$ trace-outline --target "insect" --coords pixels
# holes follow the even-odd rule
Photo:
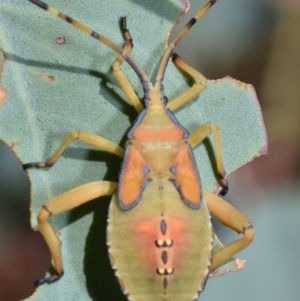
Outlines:
[[[69,133],[55,152],[47,161],[23,164],[24,169],[52,167],[71,142],[76,139],[123,158],[123,163],[118,183],[107,181],[97,181],[77,187],[44,203],[37,216],[40,231],[44,237],[51,252],[56,274],[38,280],[35,284],[40,285],[58,280],[64,272],[59,239],[54,229],[48,221],[49,217],[59,214],[96,198],[107,195],[112,196],[109,212],[107,235],[108,250],[111,263],[123,291],[130,300],[142,301],[153,300],[177,300],[181,301],[196,300],[203,289],[209,273],[229,258],[249,245],[254,236],[253,227],[248,218],[221,198],[211,193],[202,190],[200,177],[195,164],[192,150],[210,134],[214,134],[214,141],[218,179],[221,189],[221,195],[225,195],[228,189],[223,162],[220,130],[216,124],[208,123],[200,126],[190,135],[176,119],[172,111],[186,104],[205,89],[206,79],[203,75],[184,62],[173,50],[180,40],[196,22],[216,1],[210,1],[199,10],[169,45],[163,55],[154,84],[153,85],[139,64],[130,54],[133,47],[131,35],[127,27],[126,18],[121,18],[123,35],[125,42],[122,48],[84,25],[39,0],[28,0],[64,20],[96,39],[115,51],[119,55],[112,65],[113,74],[130,102],[139,114],[129,133],[125,149],[109,140],[85,131],[76,131]],[[170,59],[183,71],[198,81],[198,82],[169,103],[164,93],[163,84],[165,70]],[[211,214],[215,215],[225,225],[242,234],[242,238],[233,242],[217,252],[212,251],[213,232],[211,222]],[[124,60],[130,65],[139,78],[145,95],[140,100],[120,67]]]

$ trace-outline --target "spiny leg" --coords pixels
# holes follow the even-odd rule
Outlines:
[[[215,216],[226,226],[244,235],[241,239],[235,241],[227,245],[222,249],[213,254],[212,264],[210,267],[210,272],[212,271],[237,253],[244,249],[252,242],[254,238],[254,234],[253,225],[251,221],[243,214],[224,200],[221,198],[209,192],[204,192],[204,198],[209,206],[211,213]]]
[[[57,235],[55,230],[48,221],[48,218],[72,209],[82,204],[99,197],[112,195],[117,190],[117,183],[105,181],[99,181],[95,182],[92,182],[75,188],[52,199],[45,203],[43,205],[37,216],[39,228],[39,230],[42,234],[50,250],[52,257],[56,274],[36,281],[35,283],[36,287],[45,283],[50,283],[55,281],[62,277],[64,271],[61,252],[61,242]]]
[[[169,60],[176,45],[189,30],[197,21],[199,19],[207,12],[210,7],[218,1],[219,0],[210,0],[201,8],[185,26],[171,42],[168,46],[164,54],[160,65],[159,68],[156,79],[156,82],[162,82],[164,77],[165,70]]]
[[[192,148],[194,148],[213,132],[214,136],[214,141],[216,158],[217,170],[219,177],[220,175],[219,184],[221,185],[222,189],[219,193],[224,196],[228,191],[228,183],[226,179],[225,180],[226,173],[224,167],[222,151],[222,147],[221,138],[219,127],[215,124],[211,123],[207,123],[205,124],[200,126],[194,131],[193,131],[187,139],[188,143],[190,144]]]
[[[111,141],[91,133],[83,131],[76,131],[69,133],[54,153],[46,162],[36,162],[23,164],[23,170],[33,167],[42,168],[46,167],[50,167],[55,164],[58,159],[59,159],[63,152],[68,146],[72,141],[76,139],[85,143],[93,146],[123,158],[124,154],[124,149],[118,145]]]
[[[120,55],[119,55],[112,65],[113,74],[125,94],[129,100],[136,110],[137,112],[141,111],[143,107],[141,102],[140,100],[133,89],[127,78],[120,67],[124,60],[124,58]],[[121,17],[121,27],[123,35],[125,42],[122,49],[127,53],[130,53],[133,47],[132,38],[126,24],[126,17]]]
[[[193,78],[197,80],[194,84],[194,85],[177,97],[168,103],[167,106],[171,111],[173,111],[178,108],[185,104],[191,100],[196,96],[198,95],[205,89],[207,80],[202,74],[190,66],[185,62],[175,53],[172,55],[172,59],[176,66],[181,69],[189,75],[193,77]]]

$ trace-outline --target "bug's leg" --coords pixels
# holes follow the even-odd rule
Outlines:
[[[76,20],[57,10],[53,7],[39,0],[29,0],[29,1],[52,14],[65,21],[94,38],[108,47],[120,55],[125,59],[135,72],[139,78],[143,86],[144,92],[148,91],[149,80],[148,77],[141,67],[133,57],[111,41],[95,31]]]
[[[225,195],[228,190],[228,184],[225,178],[226,173],[225,173],[222,154],[222,150],[220,132],[218,126],[214,124],[210,123],[206,123],[198,128],[191,134],[187,140],[191,146],[193,148],[206,138],[209,134],[214,133],[214,137],[216,153],[217,170],[219,177],[220,175],[219,184],[222,186],[221,195]],[[181,106],[185,104],[201,93],[205,88],[207,80],[202,74],[190,66],[181,59],[177,54],[173,54],[172,58],[175,64],[185,72],[198,81],[190,88],[173,100],[169,102],[167,106],[170,110],[174,110]]]
[[[227,202],[221,198],[209,192],[205,192],[204,197],[208,204],[210,209],[211,213],[219,219],[222,223],[224,225],[238,232],[243,234],[243,238],[237,240],[227,245],[222,249],[213,254],[212,264],[210,267],[210,271],[212,271],[224,262],[233,256],[237,253],[244,249],[251,243],[254,238],[254,234],[253,225],[251,221],[242,213],[235,208]]]
[[[171,111],[173,111],[178,108],[187,103],[202,92],[205,89],[207,80],[201,73],[190,66],[185,62],[175,53],[172,55],[172,59],[176,66],[195,79],[195,84],[194,82],[193,86],[168,103],[167,106]]]
[[[143,107],[142,104],[137,95],[133,89],[127,78],[120,67],[124,60],[124,58],[120,55],[119,55],[112,65],[113,73],[114,76],[118,82],[123,91],[129,100],[136,110],[137,112],[141,111]],[[129,30],[128,30],[126,21],[126,17],[121,17],[121,27],[123,35],[125,42],[122,49],[127,53],[130,53],[133,47],[133,41],[130,34]]]
[[[74,139],[78,140],[98,148],[116,155],[123,158],[124,154],[124,149],[110,140],[106,139],[92,133],[87,132],[83,131],[75,131],[68,134],[61,144],[51,157],[45,162],[36,162],[23,164],[23,170],[33,167],[42,168],[46,167],[50,167],[55,164],[55,163],[59,158],[63,152]]]
[[[211,123],[207,123],[200,126],[194,131],[193,131],[187,139],[188,142],[192,148],[194,148],[207,137],[213,132],[214,136],[214,140],[216,159],[217,168],[217,172],[220,178],[218,179],[219,183],[222,188],[220,192],[221,195],[225,195],[228,191],[228,183],[226,179],[225,178],[226,173],[224,167],[223,161],[222,150],[221,137],[219,127],[215,124]]]
[[[61,251],[61,242],[57,235],[55,230],[48,221],[48,218],[72,209],[82,204],[99,197],[112,195],[117,190],[117,183],[106,181],[99,181],[95,182],[92,182],[75,188],[52,199],[43,204],[43,205],[37,216],[39,228],[50,250],[55,268],[57,274],[36,281],[34,285],[38,286],[45,283],[50,283],[60,278],[63,274],[63,267]]]
[[[190,20],[180,31],[170,43],[165,51],[161,61],[161,63],[158,70],[156,78],[156,83],[162,82],[165,72],[167,65],[175,47],[177,44],[185,35],[197,21],[198,20],[215,4],[218,0],[209,0],[201,9],[197,11],[195,15]]]

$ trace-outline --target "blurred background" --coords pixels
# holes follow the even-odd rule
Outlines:
[[[269,153],[244,166],[229,176],[230,190],[226,199],[239,209],[248,215],[255,225],[256,238],[249,248],[240,253],[238,257],[247,259],[245,270],[214,279],[209,279],[205,290],[201,295],[201,300],[286,301],[300,300],[300,155],[300,4],[299,0],[223,0],[218,3],[219,9],[213,9],[202,19],[200,24],[186,36],[176,49],[177,53],[191,65],[202,72],[209,79],[221,78],[227,75],[254,85],[261,105],[269,140]],[[10,301],[23,300],[34,291],[32,281],[43,277],[50,261],[50,255],[39,233],[32,231],[29,225],[29,181],[20,164],[8,147],[0,142],[0,244],[0,301]],[[236,238],[236,234],[216,222],[215,227],[220,238],[225,244]],[[206,1],[192,0],[190,10],[182,24],[189,20]]]

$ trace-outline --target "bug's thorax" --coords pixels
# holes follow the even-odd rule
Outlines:
[[[140,114],[138,119],[135,124],[133,128],[130,132],[128,136],[130,138],[137,139],[141,141],[173,141],[181,139],[186,137],[186,132],[184,128],[178,123],[174,116],[166,107],[166,99],[163,92],[163,86],[157,83],[155,86],[150,85],[149,87],[147,98],[148,98],[146,107]]]
[[[157,174],[163,176],[170,173],[169,170],[172,161],[177,152],[185,142],[185,138],[188,136],[186,130],[181,126],[179,124],[172,113],[166,108],[166,99],[163,93],[163,87],[157,83],[155,86],[150,85],[148,94],[149,100],[145,109],[140,114],[134,126],[128,135],[129,140],[128,142],[139,151],[150,167],[150,166],[155,170]]]

